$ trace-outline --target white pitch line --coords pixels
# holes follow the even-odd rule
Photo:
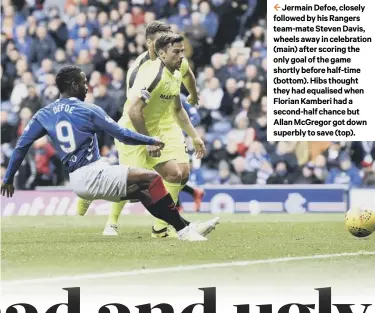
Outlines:
[[[368,255],[375,255],[375,251],[370,252],[366,251],[358,251],[360,252],[331,254],[315,255],[291,257],[286,257],[270,259],[253,260],[218,263],[201,264],[184,266],[178,266],[163,268],[146,269],[126,271],[120,272],[98,273],[80,275],[66,276],[25,280],[1,281],[2,286],[18,285],[42,283],[59,282],[69,282],[81,280],[86,280],[106,278],[115,278],[129,276],[133,276],[149,274],[154,274],[187,271],[191,271],[203,269],[207,269],[231,267],[238,267],[255,265],[260,264],[268,264],[288,262],[308,260],[314,260],[334,258],[355,256]]]

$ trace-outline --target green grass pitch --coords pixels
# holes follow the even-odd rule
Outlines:
[[[276,276],[282,279],[288,279],[309,273],[314,277],[326,277],[327,273],[339,280],[345,272],[345,280],[350,275],[369,277],[375,275],[375,255],[358,255],[296,261],[271,263],[266,260],[278,258],[334,254],[364,251],[375,252],[375,233],[364,239],[357,239],[350,235],[344,227],[342,214],[310,214],[300,215],[274,214],[252,216],[244,214],[221,215],[221,223],[214,232],[210,234],[208,242],[182,242],[175,239],[154,239],[150,237],[151,216],[120,216],[120,235],[116,237],[105,237],[101,235],[107,216],[65,217],[2,217],[1,248],[2,280],[12,280],[54,277],[65,275],[80,275],[182,266],[228,262],[263,260],[258,264],[218,268],[198,269],[179,274],[194,280],[194,276],[214,279],[219,276],[237,283],[260,274],[271,279]],[[212,216],[205,214],[193,214],[185,216],[192,220],[206,220]],[[163,273],[164,279],[173,283],[173,278],[177,276]],[[158,280],[157,274],[150,275]]]

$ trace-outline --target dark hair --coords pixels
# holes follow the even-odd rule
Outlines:
[[[184,40],[184,37],[180,35],[174,33],[168,34],[163,35],[156,40],[155,45],[155,50],[157,54],[159,50],[165,50],[165,48],[170,44],[174,45],[173,44],[181,42]]]
[[[62,93],[68,90],[73,82],[78,82],[81,78],[82,69],[79,67],[74,65],[70,65],[64,67],[59,70],[56,76],[56,84],[60,92],[61,93]]]
[[[171,26],[163,22],[157,21],[151,21],[147,26],[145,31],[145,35],[146,39],[153,39],[156,34],[159,33],[166,32],[170,32],[171,30]]]

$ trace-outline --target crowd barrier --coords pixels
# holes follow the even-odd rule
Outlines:
[[[214,186],[203,186],[206,191],[201,207],[200,212],[207,213],[246,213],[251,214],[274,213],[288,213],[292,214],[311,213],[344,213],[351,207],[360,205],[375,208],[375,189],[350,189],[342,185],[274,185],[258,186],[254,185],[220,186]],[[14,198],[1,198],[1,216],[27,216],[76,215],[76,203],[78,199],[74,193],[67,189],[61,188],[50,188],[31,191],[16,191]],[[110,202],[98,200],[93,202],[87,215],[107,215],[111,206]],[[144,214],[146,209],[139,203],[133,203],[125,207],[122,214]],[[191,196],[183,192],[180,197],[185,212],[194,212],[194,202]]]

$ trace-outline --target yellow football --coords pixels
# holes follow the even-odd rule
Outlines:
[[[355,208],[348,211],[345,216],[345,225],[347,229],[353,236],[362,238],[371,235],[375,230],[375,210],[366,208]]]

